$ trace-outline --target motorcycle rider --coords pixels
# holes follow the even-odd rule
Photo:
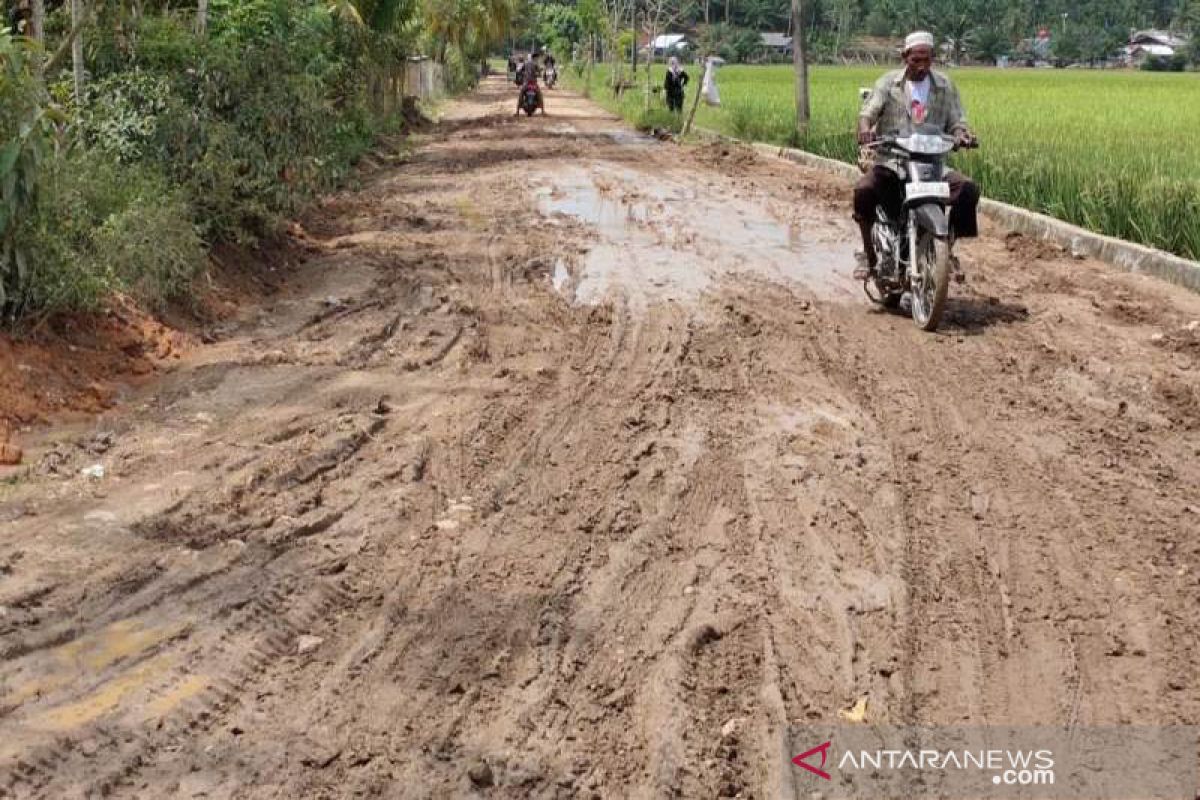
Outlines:
[[[976,139],[968,126],[957,88],[946,74],[932,70],[934,39],[929,32],[917,31],[906,37],[902,56],[905,66],[881,76],[864,103],[858,120],[857,139],[860,146],[870,145],[877,136],[890,135],[905,136],[915,132],[937,132],[953,136],[959,146],[970,146]],[[866,280],[873,274],[877,261],[871,234],[876,218],[876,206],[882,203],[890,214],[899,215],[903,201],[902,176],[897,165],[876,153],[870,167],[856,185],[854,195],[854,218],[859,225],[864,249],[854,273],[855,280]],[[952,231],[956,237],[974,237],[978,234],[976,212],[980,192],[974,182],[957,171],[947,170],[945,178],[950,187]]]
[[[518,71],[518,81],[520,88],[518,93],[516,115],[519,116],[522,111],[522,100],[527,89],[531,89],[536,93],[537,101],[537,107],[545,115],[544,97],[542,91],[537,82],[539,74],[539,67],[535,59],[537,55],[531,55],[522,69]]]

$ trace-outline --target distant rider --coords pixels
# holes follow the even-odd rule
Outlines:
[[[536,93],[537,101],[537,108],[545,115],[545,109],[543,93],[537,82],[539,74],[539,66],[532,56],[525,63],[524,67],[519,72],[519,89],[516,116],[522,112],[522,99],[527,90],[532,90]]]
[[[905,67],[885,74],[877,82],[863,106],[858,120],[857,137],[860,146],[870,145],[878,136],[905,136],[915,132],[937,132],[953,136],[959,146],[972,144],[975,138],[968,126],[957,89],[947,75],[932,70],[934,39],[930,33],[918,30],[906,38],[902,56]],[[858,182],[854,194],[854,219],[858,222],[864,249],[854,274],[855,280],[866,280],[874,271],[877,261],[871,235],[876,216],[876,206],[882,203],[890,213],[898,215],[903,202],[903,181],[899,166],[876,153],[873,165]],[[960,238],[978,236],[976,210],[980,194],[977,185],[958,171],[947,170],[946,179],[950,186],[951,211],[950,220],[954,234]]]
[[[688,74],[683,70],[677,57],[670,56],[667,72],[664,81],[664,86],[668,108],[672,112],[681,114],[684,100],[685,88],[689,80]]]

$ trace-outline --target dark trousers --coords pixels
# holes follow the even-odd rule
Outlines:
[[[684,97],[684,92],[680,91],[676,92],[668,91],[666,96],[668,109],[673,112],[682,112]]]
[[[904,194],[903,182],[892,170],[876,164],[857,183],[854,194],[854,219],[858,222],[864,245],[864,250],[873,265],[874,259],[871,231],[876,218],[875,207],[881,204],[890,216],[899,217],[902,210]],[[976,184],[969,178],[954,170],[947,170],[945,180],[949,183],[951,204],[950,223],[955,236],[960,239],[978,236],[977,208],[980,193]]]

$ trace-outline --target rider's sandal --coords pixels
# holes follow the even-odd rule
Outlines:
[[[871,276],[873,271],[868,262],[865,253],[859,252],[855,254],[856,262],[856,266],[853,272],[853,278],[857,281],[867,281]]]

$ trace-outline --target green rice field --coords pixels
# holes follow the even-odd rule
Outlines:
[[[1200,74],[1081,70],[961,68],[948,71],[960,88],[969,121],[981,139],[981,150],[955,156],[957,167],[977,179],[987,196],[1058,217],[1099,232],[1151,245],[1192,259],[1200,259]],[[859,106],[858,88],[872,85],[885,67],[814,67],[811,72],[812,122],[810,133],[797,143],[791,129],[794,115],[791,66],[725,66],[717,74],[722,107],[700,106],[696,124],[744,139],[792,145],[852,163],[857,155],[853,132]],[[641,91],[628,91],[618,104],[606,87],[604,68],[594,70],[590,96],[631,119],[660,124],[665,112],[646,115]],[[700,83],[701,67],[689,67],[691,81],[685,111]],[[569,80],[580,89],[584,80],[570,71]],[[665,98],[655,94],[651,105],[663,109]],[[653,84],[661,85],[661,67]]]

